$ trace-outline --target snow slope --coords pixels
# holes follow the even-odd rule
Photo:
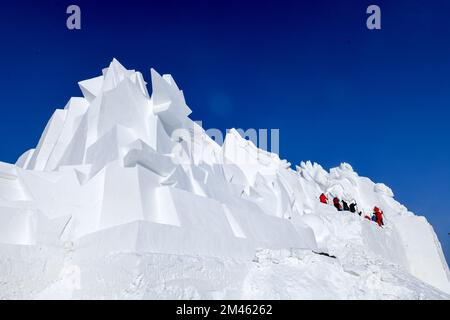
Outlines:
[[[216,144],[200,125],[189,118],[191,111],[173,78],[151,70],[152,94],[148,93],[142,73],[125,69],[115,58],[101,76],[78,83],[84,97],[71,98],[64,109],[56,110],[47,125],[37,147],[24,153],[14,165],[0,162],[0,298],[113,298],[117,299],[174,298],[214,299],[227,298],[432,299],[449,299],[450,290],[449,271],[436,235],[424,217],[416,216],[395,200],[393,193],[388,187],[358,176],[348,164],[326,171],[316,163],[302,162],[295,172],[287,161],[260,149],[233,129],[228,132],[223,145]],[[385,212],[385,228],[379,228],[376,224],[350,212],[338,212],[331,206],[318,203],[318,197],[323,192],[349,200],[356,200],[361,210],[368,214],[376,204]]]

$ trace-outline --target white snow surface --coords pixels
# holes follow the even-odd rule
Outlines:
[[[275,154],[261,150],[233,129],[229,131],[222,146],[211,139],[200,125],[189,118],[191,111],[173,78],[151,70],[152,94],[148,93],[142,73],[125,69],[115,58],[100,76],[78,83],[84,97],[71,98],[64,108],[56,110],[48,123],[36,148],[25,152],[15,164],[0,163],[0,299],[351,299],[450,299],[449,270],[439,242],[431,226],[424,217],[416,216],[395,200],[392,190],[385,185],[359,176],[348,163],[327,171],[317,163],[301,162],[295,171]],[[337,212],[332,206],[318,203],[321,192],[356,202],[365,215],[376,205],[384,211],[385,226],[381,228],[375,223],[349,212]]]

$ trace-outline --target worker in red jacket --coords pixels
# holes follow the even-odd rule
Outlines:
[[[321,203],[327,204],[328,203],[328,199],[324,193],[323,192],[320,196],[320,198],[319,198]]]
[[[383,218],[383,213],[378,207],[374,207],[374,214],[376,218],[376,221],[380,227],[383,225],[384,225]]]
[[[340,200],[336,197],[333,198],[333,203],[336,208],[338,211],[342,211],[342,207],[340,203]]]
[[[383,219],[384,213],[380,208],[379,221],[379,225],[384,226],[384,221]]]

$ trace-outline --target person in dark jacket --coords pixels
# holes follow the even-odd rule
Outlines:
[[[350,211],[350,209],[346,201],[344,200],[342,200],[343,210],[346,211]]]
[[[334,197],[333,200],[333,204],[336,208],[338,211],[342,211],[342,207],[340,203],[340,200],[336,197]]]
[[[352,202],[349,207],[350,211],[350,212],[355,213],[356,213],[357,209],[356,208],[357,205],[356,202]]]

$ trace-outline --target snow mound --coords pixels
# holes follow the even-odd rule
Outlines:
[[[385,195],[389,197],[394,197],[394,195],[391,189],[384,184],[380,183],[376,183],[378,184],[375,184],[374,190],[377,194],[378,193]]]
[[[395,200],[391,188],[359,176],[349,164],[344,163],[328,172],[316,163],[301,162],[296,171],[290,169],[290,163],[275,154],[260,149],[234,129],[229,130],[222,145],[217,144],[200,125],[189,118],[191,111],[172,76],[159,74],[151,69],[152,95],[148,93],[142,73],[124,68],[115,58],[102,75],[79,83],[83,97],[71,98],[64,108],[56,110],[50,119],[36,147],[24,153],[15,164],[0,163],[0,298],[118,298],[185,298],[202,299],[239,298],[422,299],[449,298],[450,288],[448,267],[435,233],[425,218],[416,216]],[[318,203],[321,192],[349,201],[356,201],[363,215],[337,211],[331,206]],[[381,228],[364,218],[376,205],[385,212],[385,227]]]

